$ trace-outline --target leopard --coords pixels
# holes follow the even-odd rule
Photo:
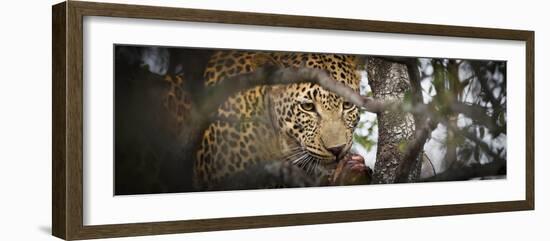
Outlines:
[[[353,133],[359,122],[359,108],[342,97],[315,83],[292,80],[287,84],[259,85],[238,91],[225,100],[214,113],[215,117],[204,131],[195,158],[193,173],[194,186],[198,190],[213,190],[236,173],[242,172],[253,166],[262,165],[266,163],[284,163],[300,169],[307,175],[326,175],[335,169],[339,160],[349,152],[352,145]],[[219,50],[212,55],[208,62],[203,75],[205,88],[215,88],[226,81],[232,81],[232,77],[253,72],[264,66],[273,66],[285,68],[309,68],[323,70],[333,79],[359,93],[361,76],[360,72],[364,59],[357,55],[296,52],[281,52],[226,50]]]

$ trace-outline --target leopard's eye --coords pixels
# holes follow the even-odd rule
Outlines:
[[[307,111],[314,111],[315,107],[313,103],[309,102],[303,102],[305,103],[301,103],[300,106],[303,109]]]
[[[349,109],[353,108],[354,105],[350,102],[348,101],[344,101],[343,104],[343,109]]]

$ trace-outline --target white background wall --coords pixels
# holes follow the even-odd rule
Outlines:
[[[178,5],[186,7],[308,15],[475,26],[536,30],[536,149],[540,151],[536,155],[536,211],[397,220],[276,228],[128,238],[123,240],[336,240],[344,239],[359,240],[392,240],[396,239],[429,240],[546,240],[550,237],[548,227],[550,219],[550,176],[545,173],[550,167],[545,154],[545,148],[550,129],[545,123],[550,114],[544,102],[549,101],[546,88],[550,87],[550,75],[543,67],[550,65],[550,35],[548,7],[543,1],[457,1],[411,1],[403,0],[366,2],[349,0],[315,1],[282,0],[274,1],[224,1],[178,1]],[[51,228],[51,28],[51,5],[58,1],[5,1],[0,9],[0,49],[0,220],[0,240],[56,240],[49,235]],[[176,1],[154,1],[168,3]]]

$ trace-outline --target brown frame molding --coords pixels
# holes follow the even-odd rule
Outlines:
[[[438,25],[347,19],[222,11],[86,2],[68,1],[52,6],[52,54],[53,110],[52,185],[52,232],[54,236],[69,240],[177,233],[314,224],[451,215],[528,210],[534,210],[534,31]],[[410,34],[526,41],[526,108],[526,199],[517,201],[413,207],[379,209],[244,217],[127,224],[83,226],[83,159],[82,155],[83,101],[82,95],[83,81],[83,16],[100,16],[188,21],[290,27]]]

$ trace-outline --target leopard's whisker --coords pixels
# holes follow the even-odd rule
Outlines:
[[[318,174],[322,172],[322,167],[320,167],[320,164],[321,162],[318,158],[315,163],[316,163],[315,174]]]
[[[307,156],[306,154],[301,154],[303,155],[291,162],[293,163],[291,164],[300,165]]]
[[[301,162],[302,165],[300,166],[304,169],[306,169],[308,167],[310,156],[306,154],[304,158]]]
[[[315,174],[317,166],[316,167],[317,163],[317,159],[315,158],[314,157],[311,161],[312,163],[312,167],[311,174]]]
[[[300,162],[300,161],[303,157],[303,153],[302,155],[297,156],[297,158],[294,158],[291,162],[292,164],[296,164]],[[292,158],[287,159],[290,161],[291,159]]]
[[[308,155],[304,155],[304,158],[300,161],[300,165],[299,165],[302,169],[306,169],[304,168],[308,165],[307,164]]]
[[[299,147],[294,147],[290,149],[286,152],[288,152],[284,157],[283,159],[288,160],[289,158],[294,156],[298,154],[300,154],[304,151]]]
[[[307,173],[310,174],[311,174],[313,169],[314,163],[314,157],[310,156],[308,160],[308,164]]]
[[[296,159],[294,158],[301,156],[299,155],[304,155],[304,153],[300,151],[294,153],[292,153],[284,158],[282,159],[285,161],[290,161],[292,159]]]
[[[298,152],[293,152],[295,153],[290,153],[290,154],[285,156],[283,159],[283,160],[287,161],[285,160],[289,160],[300,155],[302,153]]]
[[[313,157],[311,161],[312,163],[312,169],[311,173],[314,174],[315,174],[317,166],[318,160],[317,158]]]

